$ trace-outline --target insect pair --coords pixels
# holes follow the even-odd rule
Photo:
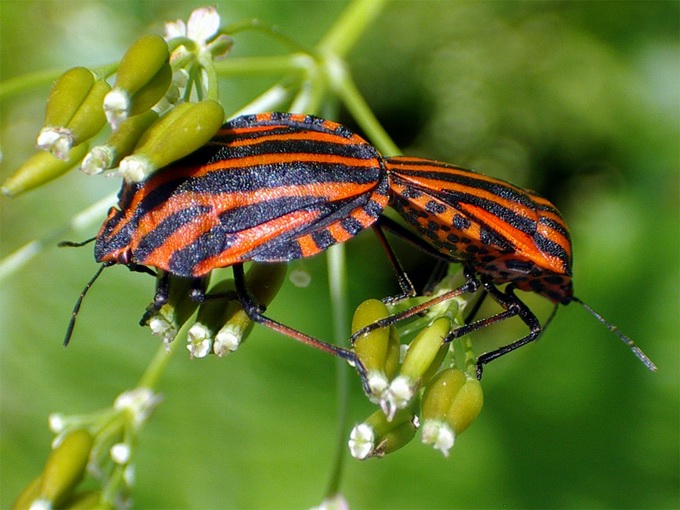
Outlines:
[[[374,227],[398,273],[403,298],[416,293],[390,248],[382,229],[390,230],[442,260],[463,264],[465,281],[459,288],[357,331],[353,340],[374,329],[408,318],[440,302],[480,290],[499,304],[503,311],[452,330],[446,342],[516,315],[529,327],[529,334],[496,350],[478,356],[477,363],[478,378],[487,363],[538,338],[545,327],[515,293],[516,289],[540,294],[556,305],[577,302],[622,339],[650,370],[657,369],[647,356],[627,337],[572,293],[572,248],[567,226],[555,206],[539,195],[506,182],[457,167],[425,159],[400,156],[385,158],[371,145],[342,125],[308,115],[270,113],[239,117],[225,124],[205,146],[140,183],[123,183],[117,208],[111,208],[95,242],[95,259],[103,265],[83,291],[74,309],[65,342],[70,339],[79,307],[87,290],[105,267],[119,263],[137,271],[150,272],[152,267],[165,272],[158,284],[154,302],[159,309],[168,299],[168,275],[190,278],[195,282],[192,298],[199,301],[206,298],[201,282],[213,269],[233,266],[237,298],[252,320],[322,350],[341,357],[362,369],[353,351],[316,339],[266,317],[247,291],[243,268],[244,262],[279,262],[316,255],[334,244],[345,242],[367,227]],[[410,229],[382,215],[388,205],[398,212]]]

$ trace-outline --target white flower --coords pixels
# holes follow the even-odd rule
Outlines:
[[[186,24],[183,20],[177,20],[165,23],[165,39],[168,40],[178,37],[186,37],[192,40],[200,47],[205,47],[207,41],[217,34],[220,24],[220,17],[214,6],[197,8],[192,12]]]

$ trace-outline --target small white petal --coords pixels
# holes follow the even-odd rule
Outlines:
[[[185,37],[187,34],[187,28],[185,22],[180,19],[176,19],[178,20],[166,22],[164,26],[165,30],[164,38],[166,41],[178,37]]]
[[[373,429],[368,424],[363,423],[356,426],[352,429],[348,443],[351,455],[358,460],[363,460],[374,450],[375,444],[375,434]]]
[[[217,356],[222,357],[236,350],[239,346],[242,340],[242,332],[240,328],[230,325],[226,325],[216,335],[213,347],[213,351]]]
[[[110,168],[115,157],[115,148],[108,145],[100,145],[92,148],[85,157],[80,166],[80,170],[87,175],[97,175]]]
[[[52,502],[46,499],[37,499],[32,502],[29,508],[29,510],[52,510]]]
[[[323,500],[319,506],[313,507],[309,510],[349,510],[350,508],[349,504],[345,498],[340,494],[336,494]]]
[[[453,447],[455,440],[455,434],[448,424],[445,422],[437,420],[426,420],[422,430],[422,442],[425,444],[431,444],[436,449],[442,452],[445,457],[448,457],[450,449]]]
[[[204,42],[216,34],[219,28],[220,22],[220,17],[215,7],[211,6],[196,9],[192,12],[188,20],[187,27],[187,36],[193,40],[199,42]]]
[[[208,355],[211,350],[212,342],[210,331],[206,326],[200,323],[195,323],[189,330],[187,334],[187,348],[191,356],[197,358],[202,358]]]
[[[107,120],[114,130],[127,118],[130,106],[130,97],[127,91],[118,88],[114,88],[105,96],[103,106]]]
[[[125,443],[118,443],[111,446],[110,453],[111,457],[116,464],[122,465],[126,464],[129,460],[131,455],[131,449],[129,445]]]
[[[122,175],[126,182],[131,183],[141,182],[156,169],[148,158],[140,154],[135,154],[125,157],[120,163],[119,168]]]
[[[64,429],[66,425],[64,415],[60,413],[53,413],[49,415],[48,420],[50,430],[56,434],[60,434]]]

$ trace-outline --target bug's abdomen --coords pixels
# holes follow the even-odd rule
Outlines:
[[[521,289],[540,293],[554,301],[562,301],[571,297],[571,243],[568,231],[558,211],[550,202],[535,194],[499,180],[446,164],[419,158],[393,157],[385,160],[390,181],[391,205],[438,251],[454,260],[464,262],[496,283],[514,282]]]
[[[215,268],[246,261],[282,261],[315,255],[333,244],[345,241],[375,222],[387,203],[387,179],[379,155],[367,142],[335,123],[304,115],[265,114],[241,117],[225,125],[205,147],[140,184],[127,204],[121,204],[121,218],[108,218],[114,228],[103,227],[102,232],[111,231],[107,239],[120,252],[120,234],[131,230],[129,250],[135,263],[157,267],[181,276],[203,276]],[[100,251],[106,257],[105,240]]]

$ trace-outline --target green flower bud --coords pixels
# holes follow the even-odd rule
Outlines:
[[[68,122],[60,126],[49,126],[42,129],[37,140],[37,147],[50,152],[59,159],[66,159],[70,149],[90,139],[102,129],[106,121],[101,104],[104,97],[111,88],[105,80],[99,79],[94,82],[88,93]]]
[[[147,35],[140,38],[128,49],[121,62],[118,71],[114,88],[104,99],[104,108],[108,121],[114,129],[130,115],[134,95],[157,77],[162,68],[168,64],[169,58],[169,52],[167,44],[162,37],[155,35]],[[160,80],[153,89],[157,90],[164,80]],[[158,101],[164,92],[152,104]],[[164,90],[167,89],[168,81]]]
[[[469,377],[465,384],[455,397],[447,415],[447,420],[451,425],[456,435],[461,433],[468,428],[477,417],[481,411],[483,404],[483,392],[480,381],[475,377]]]
[[[246,274],[246,281],[248,289],[252,297],[258,304],[266,306],[271,302],[278,292],[285,278],[287,267],[286,263],[254,263]],[[240,344],[252,328],[253,322],[247,315],[239,303],[234,302],[230,309],[231,316],[220,330],[215,337],[213,348],[214,353],[221,357],[233,352]]]
[[[2,185],[2,193],[8,196],[12,197],[46,183],[62,175],[78,164],[85,155],[88,149],[87,144],[82,144],[73,148],[69,151],[66,159],[57,159],[49,153],[43,152],[36,153],[20,166]]]
[[[163,337],[164,341],[169,344],[174,339],[183,325],[191,316],[197,308],[199,303],[191,299],[189,295],[191,288],[191,279],[173,276],[171,274],[169,285],[169,294],[167,302],[158,310],[153,302],[148,308],[141,322],[149,327],[154,335]],[[162,278],[162,272],[159,272],[158,278]]]
[[[400,374],[409,378],[414,381],[420,381],[428,371],[433,364],[438,368],[436,362],[441,355],[440,351],[443,345],[443,341],[451,330],[451,321],[446,317],[440,317],[434,321],[431,325],[421,331],[411,343],[401,367]]]
[[[398,331],[395,327],[391,327],[385,359],[385,374],[390,381],[395,375],[399,367],[401,352],[401,345]]]
[[[67,125],[88,95],[94,83],[94,76],[91,71],[83,67],[76,67],[67,71],[57,79],[52,88],[48,97],[46,108],[44,124],[45,127],[63,127]]]
[[[51,502],[53,507],[59,506],[62,502],[70,496],[72,490],[82,479],[90,457],[90,453],[94,443],[94,438],[87,430],[78,429],[67,433],[54,448],[49,456],[42,474],[38,498]]]
[[[22,491],[15,501],[12,506],[12,510],[29,510],[36,499],[39,499],[39,493],[42,481],[41,477],[37,477],[30,482]]]
[[[187,347],[192,357],[201,358],[207,356],[212,350],[215,336],[231,316],[235,313],[238,302],[233,300],[226,302],[220,298],[209,299],[200,304],[195,322],[188,331],[187,336]],[[221,281],[210,289],[209,295],[218,295],[230,292],[234,294],[235,290],[234,281],[230,279]]]
[[[353,347],[358,358],[366,370],[367,384],[371,392],[369,398],[374,402],[378,402],[389,385],[389,380],[386,373],[387,354],[389,350],[391,357],[391,370],[393,365],[394,347],[390,347],[391,328],[377,328],[356,340]],[[352,332],[355,332],[379,320],[389,316],[389,312],[385,304],[378,300],[370,299],[361,303],[356,310],[352,322]]]
[[[80,168],[83,172],[89,175],[95,175],[101,173],[105,170],[117,166],[122,158],[132,153],[135,146],[146,129],[158,119],[158,113],[152,110],[148,110],[144,112],[130,117],[121,123],[116,130],[112,132],[104,145],[97,146],[92,148],[83,161]]]
[[[140,114],[148,110],[159,102],[165,95],[171,83],[173,74],[172,69],[169,63],[165,63],[151,80],[133,95],[132,97],[129,115],[132,116]]]
[[[74,494],[71,498],[64,502],[64,508],[68,510],[100,510],[112,508],[110,505],[103,501],[101,491],[89,490]]]
[[[126,182],[140,182],[157,170],[191,153],[207,143],[223,123],[224,117],[223,109],[217,101],[206,100],[195,103],[184,103],[175,107],[156,122],[147,130],[139,141],[132,155],[127,157],[120,162],[120,170]]]
[[[397,411],[391,421],[387,419],[383,412],[379,410],[373,413],[365,422],[354,427],[350,435],[349,446],[351,454],[355,459],[362,460],[372,457],[380,457],[397,450],[410,442],[413,438],[418,428],[418,421],[412,408]]]
[[[450,320],[446,317],[440,317],[429,326],[421,331],[411,343],[405,357],[398,376],[391,381],[388,389],[384,393],[380,401],[381,406],[389,421],[396,411],[409,405],[422,385],[438,370],[449,348],[448,344],[442,342],[450,330]]]
[[[423,443],[430,444],[447,456],[456,439],[476,418],[479,414],[483,405],[483,393],[479,382],[474,375],[468,375],[456,368],[451,368],[441,372],[434,377],[426,389],[423,396],[422,412],[424,420],[422,437]]]

